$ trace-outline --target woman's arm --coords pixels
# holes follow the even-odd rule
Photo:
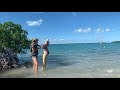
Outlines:
[[[40,45],[38,45],[38,49],[41,49],[43,47]]]

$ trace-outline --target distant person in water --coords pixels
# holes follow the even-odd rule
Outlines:
[[[44,41],[46,42],[42,45],[41,44],[41,48],[43,48],[42,63],[42,70],[46,70],[46,60],[49,53],[48,47],[49,45],[49,39],[48,39]]]
[[[38,42],[39,40],[35,38],[33,38],[32,41],[32,43],[30,47],[31,51],[31,55],[33,62],[33,69],[35,77],[36,78],[37,78],[38,72],[38,49],[42,48],[40,47],[42,46],[38,45]]]

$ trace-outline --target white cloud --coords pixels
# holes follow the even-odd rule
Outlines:
[[[79,33],[87,33],[92,32],[92,29],[90,28],[85,28],[87,29],[78,28],[80,29],[75,29],[74,32]],[[107,31],[105,32],[110,32],[110,29],[108,27],[106,30],[100,29],[102,28],[97,28],[96,31],[98,33],[103,32]]]
[[[95,30],[98,32],[103,32],[105,31],[100,28],[99,28]]]
[[[75,17],[77,14],[78,13],[72,12],[72,13]]]
[[[95,30],[98,32],[101,32],[99,31],[104,32],[104,31],[108,32],[111,30],[108,28],[105,30],[103,30],[99,28]]]
[[[80,32],[87,33],[92,31],[92,29],[91,28],[88,28],[84,29],[75,29],[74,32],[75,32],[82,33]]]
[[[106,32],[109,32],[111,30],[108,28],[107,27]]]
[[[75,29],[74,32],[80,32],[78,33],[82,32],[82,29]]]
[[[64,39],[60,39],[59,41],[64,41]]]
[[[83,32],[88,32],[86,33],[91,32],[91,28],[86,28],[88,29],[83,30]]]
[[[30,26],[39,26],[43,23],[43,19],[41,19],[37,21],[26,21],[27,25]]]

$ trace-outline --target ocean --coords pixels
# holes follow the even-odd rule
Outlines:
[[[38,78],[120,78],[120,44],[118,43],[106,43],[101,45],[98,43],[78,43],[74,44],[51,44],[49,47],[50,54],[48,55],[47,62],[47,67],[46,71],[42,72],[41,68],[42,60],[41,62],[42,49],[39,49],[39,55],[38,60],[39,58],[39,63]],[[24,68],[12,70],[7,71],[1,74],[0,77],[9,78],[34,78],[33,71],[32,67],[30,68]],[[30,51],[28,50],[27,49],[27,54],[19,55],[18,56],[21,61],[19,62],[22,62],[22,60],[30,61],[32,62],[30,55]]]

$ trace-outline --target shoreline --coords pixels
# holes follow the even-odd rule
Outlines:
[[[11,69],[1,72],[0,73],[0,78],[24,78],[31,73],[29,71],[30,69],[32,72],[32,68],[28,68],[18,67],[20,68]]]
[[[48,68],[44,73],[41,69],[41,66],[39,66],[38,74],[38,78],[120,78],[120,77],[119,73],[112,73],[104,72],[106,73],[88,72],[89,73],[84,72],[86,73],[82,72],[81,73],[79,72],[71,72],[71,69],[70,72],[67,68],[62,71],[61,70],[60,68],[54,69],[50,69]],[[2,73],[0,73],[0,78],[34,78],[33,70],[32,67],[28,68],[24,68],[20,67],[22,68],[11,69],[13,70],[8,70]],[[44,74],[45,76],[42,75]]]
[[[25,70],[23,69],[28,69],[32,68],[32,62],[25,61],[24,63],[18,64],[13,68],[10,68],[3,70],[0,71],[0,78],[4,77],[2,78],[6,77],[4,78],[9,78],[9,73],[10,71],[10,74],[13,72],[13,76],[10,75],[11,76],[10,77],[14,78],[14,75],[17,79],[18,78],[20,77],[21,79],[21,74],[23,74],[18,72],[20,72],[24,71]],[[17,72],[20,74],[18,76],[17,73],[14,72]],[[14,74],[15,74],[19,77],[16,77]],[[7,76],[4,75],[7,74]],[[25,73],[26,72],[24,72],[24,73]],[[23,77],[22,76],[22,78],[23,78]]]

